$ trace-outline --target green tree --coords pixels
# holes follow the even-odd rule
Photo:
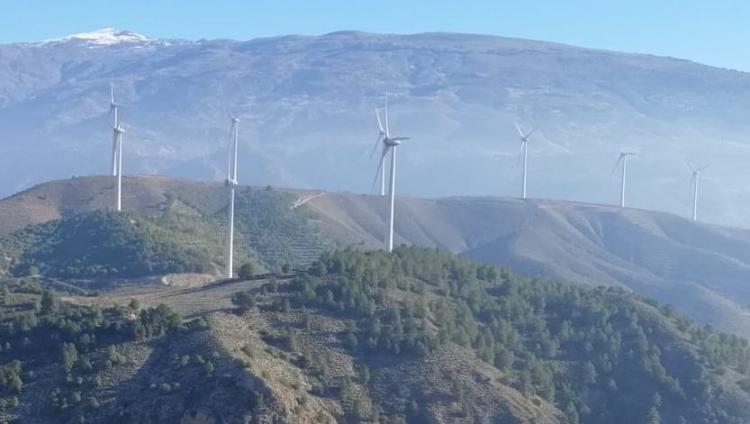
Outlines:
[[[78,352],[75,344],[71,343],[63,343],[62,348],[62,364],[64,369],[69,372],[77,361],[78,359]]]
[[[232,302],[243,313],[253,308],[256,304],[255,297],[251,292],[247,291],[243,291],[235,294],[232,298]]]
[[[46,315],[54,312],[57,308],[57,301],[55,297],[53,292],[47,289],[42,291],[41,299],[40,312]]]
[[[583,381],[587,384],[592,384],[596,381],[597,375],[596,369],[590,361],[586,361],[583,366],[582,373],[582,377]]]
[[[649,409],[646,421],[647,424],[660,424],[661,422],[661,418],[658,410],[656,406],[653,406],[653,407]]]
[[[580,419],[579,416],[578,412],[575,406],[571,401],[570,403],[568,403],[564,411],[565,414],[568,419],[569,424],[578,424]]]
[[[241,266],[238,272],[238,276],[240,279],[247,280],[253,278],[256,272],[255,267],[252,262],[247,262]]]

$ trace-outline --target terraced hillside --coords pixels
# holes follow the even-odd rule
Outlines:
[[[184,181],[153,177],[126,178],[124,203],[126,211],[121,217],[107,213],[113,191],[112,178],[92,177],[54,182],[11,197],[0,202],[0,253],[5,258],[0,264],[0,273],[36,266],[46,276],[74,278],[113,277],[129,277],[188,271],[215,273],[223,267],[223,248],[226,229],[226,193],[219,184],[196,184]],[[236,208],[237,263],[255,262],[263,268],[277,270],[287,266],[305,266],[333,244],[309,222],[311,217],[305,209],[293,209],[294,195],[285,191],[242,187],[237,191]],[[135,272],[123,272],[125,260],[132,262],[126,266],[138,268]],[[192,257],[183,266],[186,255]],[[154,261],[163,263],[154,267]]]

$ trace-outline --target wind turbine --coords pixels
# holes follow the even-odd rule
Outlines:
[[[116,179],[116,211],[119,212],[122,210],[122,162],[123,136],[125,131],[119,123],[113,127],[113,143],[117,158],[115,171]]]
[[[694,222],[697,221],[697,216],[698,194],[699,182],[700,176],[702,171],[708,168],[708,164],[699,168],[694,168],[689,162],[685,162],[692,173],[693,195],[693,204],[692,219]]]
[[[391,155],[389,212],[389,226],[386,243],[387,251],[392,253],[394,241],[394,230],[395,196],[396,168],[397,147],[405,140],[409,140],[409,137],[393,137],[390,135],[388,111],[387,108],[387,92],[386,97],[384,111],[384,128],[380,116],[379,111],[376,109],[381,134],[378,139],[378,143],[382,140],[383,145],[379,163],[375,178],[373,182],[373,188],[377,182],[379,176],[381,179],[381,195],[384,195],[385,178],[384,173],[384,164],[386,157],[390,151]]]
[[[239,119],[231,114],[229,116],[231,120],[228,164],[227,177],[224,184],[229,188],[229,198],[228,219],[229,223],[226,244],[226,253],[225,251],[226,267],[225,274],[226,278],[233,278],[233,250],[234,228],[234,219],[235,189],[238,184],[237,177],[238,133]]]
[[[614,174],[620,164],[622,164],[621,184],[620,203],[620,207],[625,208],[626,179],[628,157],[638,155],[634,152],[629,152],[621,151],[618,159],[613,168],[612,173]]]
[[[371,156],[373,156],[381,142],[383,143],[383,149],[386,149],[387,145],[387,133],[380,115],[380,109],[375,107],[375,111],[378,125],[379,132],[378,137],[375,144],[372,149]],[[380,178],[381,182],[380,191],[380,196],[385,196],[385,188],[386,182],[385,175],[385,171],[384,167],[380,167]],[[384,109],[387,121],[388,94],[387,90],[385,94]]]
[[[527,199],[527,166],[528,142],[531,136],[537,129],[533,129],[526,134],[516,122],[515,126],[521,138],[521,156],[519,157],[519,161],[523,160],[522,161],[523,165],[522,182],[522,199]]]
[[[114,84],[111,80],[110,87],[110,114],[113,115],[113,128],[119,128],[119,118],[118,114],[119,110],[119,104],[116,102],[114,88]],[[111,159],[112,170],[111,171],[113,176],[117,176],[118,165],[117,163],[119,159],[118,157],[117,144],[116,138],[113,138],[112,149],[112,161]]]

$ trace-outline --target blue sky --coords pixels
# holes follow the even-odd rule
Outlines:
[[[537,1],[473,0],[387,0],[375,1],[353,0],[215,0],[211,1],[145,0],[98,1],[78,0],[0,0],[0,43],[41,40],[110,26],[135,31],[152,37],[197,39],[204,38],[227,38],[242,39],[285,34],[320,34],[337,30],[352,29],[374,32],[405,33],[444,31],[492,34],[561,42],[576,45],[632,52],[639,52],[684,58],[716,66],[750,71],[750,0],[611,0],[541,0]]]

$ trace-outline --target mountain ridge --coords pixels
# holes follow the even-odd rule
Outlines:
[[[399,193],[420,197],[444,197],[450,195],[508,195],[518,191],[520,172],[514,167],[517,139],[512,122],[540,128],[530,148],[529,193],[537,198],[557,198],[596,203],[614,202],[617,183],[609,174],[621,146],[639,148],[644,154],[631,164],[631,206],[675,212],[690,209],[689,175],[682,163],[683,156],[723,164],[704,175],[699,215],[708,221],[733,226],[750,227],[750,195],[743,160],[748,153],[746,136],[750,128],[744,116],[750,91],[750,75],[674,59],[631,53],[619,53],[493,36],[433,33],[410,36],[344,32],[320,36],[275,37],[242,41],[225,40],[181,41],[162,46],[85,49],[71,46],[0,45],[0,126],[5,136],[0,146],[0,195],[6,195],[48,179],[105,172],[109,157],[109,83],[114,80],[123,121],[130,128],[126,136],[125,165],[129,173],[174,175],[209,180],[223,175],[227,109],[241,115],[240,178],[253,185],[295,186],[364,193],[375,165],[367,157],[376,134],[373,108],[381,105],[383,92],[390,90],[393,126],[414,139],[401,154]]]

